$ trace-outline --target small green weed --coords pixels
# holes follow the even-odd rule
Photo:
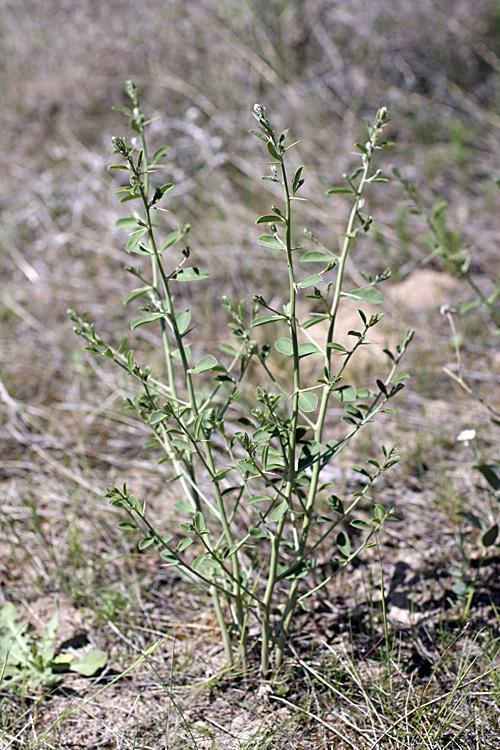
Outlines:
[[[29,621],[20,620],[16,607],[10,602],[4,602],[0,607],[0,687],[14,693],[23,695],[40,687],[53,688],[62,682],[64,672],[71,671],[87,677],[92,676],[105,666],[107,659],[106,652],[92,650],[76,661],[74,654],[67,652],[57,653],[54,643],[60,621],[59,610],[44,627],[41,637],[29,631]]]

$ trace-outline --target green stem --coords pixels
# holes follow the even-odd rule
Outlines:
[[[280,162],[286,203],[286,251],[289,280],[289,292],[290,306],[288,319],[293,351],[293,382],[292,415],[289,431],[288,452],[288,472],[284,495],[290,507],[291,499],[295,484],[297,432],[299,409],[300,383],[300,363],[298,347],[296,308],[296,286],[292,254],[291,199],[284,162],[282,157]],[[272,542],[269,574],[264,599],[264,607],[262,615],[261,673],[265,676],[269,670],[271,635],[271,608],[276,584],[280,545],[288,513],[287,511],[278,522],[277,530]]]
[[[378,133],[376,128],[367,147],[367,152],[363,157],[363,169],[356,193],[356,197],[348,221],[342,250],[337,267],[337,274],[332,303],[330,310],[330,322],[328,330],[326,344],[333,343],[333,338],[343,284],[346,263],[353,239],[356,235],[355,225],[362,203],[362,196],[368,177],[371,162],[371,158],[376,147]],[[321,470],[321,465],[318,460],[313,467],[300,542],[296,557],[298,564],[303,560],[313,515]],[[276,652],[276,668],[280,667],[283,660],[284,650],[298,596],[299,579],[295,579],[292,583],[282,621],[280,634]],[[324,384],[322,391],[322,396],[314,436],[314,441],[322,445],[325,421],[332,388],[330,384]],[[325,365],[329,378],[331,378],[331,371],[332,349],[326,346]]]

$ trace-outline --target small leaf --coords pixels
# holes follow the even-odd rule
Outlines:
[[[193,541],[191,538],[187,537],[183,539],[182,539],[180,543],[178,545],[176,549],[176,552],[180,554],[181,553],[191,545]]]
[[[321,349],[315,344],[311,342],[306,342],[299,345],[298,352],[300,357],[323,355]]]
[[[266,502],[270,502],[271,498],[267,496],[252,496],[246,501],[246,505],[260,504],[261,503]]]
[[[499,528],[498,524],[495,524],[483,535],[482,540],[483,545],[486,547],[492,546],[496,541],[499,532]]]
[[[189,327],[190,322],[191,318],[191,314],[189,310],[183,311],[176,314],[175,317],[176,322],[179,333],[182,335],[186,332]]]
[[[131,234],[126,246],[126,249],[129,253],[133,251],[139,243],[140,241],[148,231],[147,229],[141,229]]]
[[[275,508],[270,517],[273,522],[277,522],[285,515],[288,510],[288,501],[284,500]]]
[[[350,298],[359,301],[375,305],[384,303],[384,297],[380,291],[372,287],[367,287],[347,292],[341,292],[342,296]]]
[[[219,349],[230,356],[234,357],[238,356],[238,352],[237,351],[232,345],[224,343],[219,344]]]
[[[128,217],[119,219],[115,223],[115,227],[121,229],[135,229],[139,224],[138,218],[133,217]]]
[[[248,530],[249,533],[252,538],[267,538],[268,536],[269,535],[258,527],[251,525]]]
[[[145,538],[140,540],[138,544],[138,546],[139,550],[143,550],[154,544],[156,538],[152,537],[147,537]]]
[[[176,230],[169,233],[162,244],[159,251],[161,252],[170,247],[176,242],[183,236],[182,232]]]
[[[275,237],[271,235],[262,235],[258,240],[259,244],[268,248],[281,250],[284,248],[284,244]]]
[[[355,519],[350,522],[350,526],[352,526],[352,527],[360,530],[367,531],[371,530],[371,528],[370,524],[362,520],[358,519]]]
[[[492,464],[480,464],[473,467],[480,471],[486,480],[495,491],[500,491],[500,466]]]
[[[206,270],[195,267],[189,267],[191,268],[182,269],[175,273],[173,277],[176,281],[183,282],[188,282],[192,281],[203,280],[209,278],[209,274]]]
[[[168,419],[168,415],[163,412],[159,411],[156,411],[151,414],[149,418],[149,424],[152,425],[158,424],[166,419]]]
[[[275,315],[271,316],[263,316],[253,319],[251,326],[252,328],[264,325],[278,321],[283,319],[283,317],[279,315]]]
[[[284,222],[285,220],[284,218],[278,215],[265,215],[261,217],[256,221],[256,224],[267,223]]]
[[[164,195],[174,187],[174,183],[171,183],[159,186],[155,189],[155,192],[149,204],[149,208],[155,205],[162,199]]]
[[[169,147],[167,146],[163,146],[158,149],[155,152],[150,163],[150,167],[156,165],[159,160],[169,151]]]
[[[340,515],[344,515],[344,507],[342,501],[339,497],[335,495],[328,496],[328,504],[330,508]]]
[[[357,396],[355,387],[349,385],[345,385],[335,389],[332,391],[332,395],[336,398],[342,403],[349,402],[354,402]]]
[[[282,337],[275,342],[275,348],[280,352],[288,356],[293,356],[293,344],[291,339],[284,337]]]
[[[177,450],[181,451],[194,452],[195,450],[188,441],[178,438],[171,440],[171,445],[177,449]]]
[[[337,536],[336,543],[339,550],[344,557],[349,557],[351,550],[351,546],[349,537],[346,533],[342,531]]]
[[[141,316],[133,321],[131,324],[131,329],[135,329],[138,327],[148,323],[153,322],[161,318],[167,317],[167,314],[163,312],[159,312],[157,313],[153,313]]]
[[[324,252],[314,250],[306,252],[301,258],[301,262],[310,262],[314,263],[321,262],[321,263],[328,262],[336,260],[334,257]]]
[[[318,400],[318,396],[311,392],[300,392],[298,401],[299,407],[303,412],[313,412],[317,408]]]
[[[333,187],[326,191],[326,195],[333,194],[355,194],[353,190],[352,189],[337,187]]]
[[[106,665],[108,659],[106,652],[94,650],[95,651],[90,651],[79,660],[70,666],[70,671],[76,672],[85,677],[90,677],[94,675]]]
[[[267,147],[269,152],[272,157],[279,161],[281,161],[281,157],[274,144],[270,141],[267,142]]]
[[[298,288],[305,288],[319,284],[323,281],[322,276],[318,274],[314,274],[306,278],[305,280],[298,284]]]
[[[192,373],[201,373],[212,369],[218,365],[217,359],[212,355],[205,355],[191,370]]]

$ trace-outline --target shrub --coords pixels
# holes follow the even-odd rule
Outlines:
[[[142,314],[131,321],[132,331],[144,325],[156,330],[164,361],[162,373],[138,362],[124,335],[116,347],[104,342],[86,316],[71,315],[90,352],[110,358],[140,385],[139,392],[126,403],[151,430],[150,448],[161,451],[161,460],[172,465],[172,477],[182,489],[185,497],[174,505],[180,517],[177,529],[157,530],[143,502],[131,493],[126,485],[109,490],[110,503],[125,510],[129,518],[119,526],[140,533],[139,548],[155,547],[165,565],[173,566],[211,595],[229,665],[241,664],[244,670],[257,623],[262,675],[281,666],[294,612],[369,545],[392,512],[377,503],[361,518],[355,512],[363,500],[368,501],[374,480],[398,461],[396,449],[383,447],[382,456],[353,467],[365,486],[342,500],[322,472],[369,422],[382,412],[394,413],[386,404],[403,388],[406,375],[396,374],[412,335],[411,330],[394,353],[386,349],[388,371],[370,387],[357,388],[348,379],[348,368],[383,315],[364,313],[362,306],[384,303],[378,285],[389,277],[388,271],[366,279],[363,287],[347,289],[345,262],[359,238],[369,230],[373,218],[363,213],[365,186],[388,181],[372,163],[376,151],[385,145],[380,136],[389,116],[383,107],[368,128],[368,142],[356,144],[362,163],[345,178],[345,186],[328,189],[329,194],[345,193],[353,202],[339,254],[324,246],[305,229],[309,250],[297,245],[293,208],[304,183],[303,166],[290,172],[288,130],[277,134],[263,105],[253,108],[258,128],[251,131],[264,145],[270,172],[261,178],[280,186],[282,201],[255,222],[268,228],[258,241],[288,269],[288,289],[279,305],[256,293],[252,308],[223,299],[233,343],[222,343],[217,358],[211,351],[194,362],[190,343],[195,335],[191,310],[181,309],[179,284],[200,284],[209,277],[205,270],[190,263],[190,247],[184,243],[190,227],[169,227],[161,234],[163,204],[174,183],[155,179],[169,149],[161,145],[151,156],[146,137],[149,122],[141,110],[136,87],[131,81],[126,85],[132,108],[118,107],[129,119],[135,136],[130,144],[123,138],[112,138],[119,162],[109,168],[126,172],[130,181],[115,191],[122,203],[134,201],[140,208],[116,224],[130,231],[126,252],[139,256],[144,265],[126,269],[141,284],[123,300],[127,306],[140,301]],[[337,329],[342,327],[342,303],[352,299],[360,306],[358,330],[348,330],[348,345],[339,342]],[[325,556],[334,570],[313,584],[311,572]],[[299,317],[298,300],[308,300],[306,318]],[[301,264],[314,264],[320,270],[308,274],[300,271]],[[321,330],[321,344],[310,332]]]

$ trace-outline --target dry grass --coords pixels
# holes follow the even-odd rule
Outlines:
[[[138,554],[133,538],[116,530],[117,517],[102,498],[107,485],[125,480],[145,497],[164,528],[174,523],[166,471],[147,462],[143,429],[120,408],[127,383],[117,383],[112,370],[87,358],[67,321],[66,308],[84,309],[113,337],[124,330],[122,298],[129,289],[122,234],[113,229],[118,212],[108,171],[111,136],[125,131],[111,105],[122,102],[124,80],[132,77],[144,92],[144,104],[157,115],[154,134],[171,145],[173,215],[192,224],[193,249],[213,277],[198,305],[208,347],[220,338],[226,320],[217,303],[224,291],[234,298],[269,292],[278,281],[273,261],[257,243],[256,217],[269,207],[249,129],[253,103],[260,100],[300,141],[297,157],[307,168],[307,197],[321,196],[352,164],[352,143],[360,137],[362,119],[384,103],[392,114],[393,162],[421,184],[424,202],[433,203],[433,191],[448,201],[449,223],[475,248],[474,277],[486,289],[497,268],[498,200],[493,180],[500,175],[499,14],[495,1],[402,2],[353,0],[347,5],[320,0],[233,3],[213,0],[133,3],[18,0],[1,7],[2,64],[0,207],[0,598],[25,606],[37,628],[50,617],[59,598],[62,616],[58,645],[84,633],[83,643],[109,651],[108,670],[93,682],[72,674],[55,696],[14,700],[2,693],[1,748],[266,748],[426,748],[494,748],[499,746],[497,652],[499,596],[498,557],[490,555],[475,599],[463,634],[463,607],[451,592],[450,568],[462,566],[457,510],[478,507],[489,513],[487,499],[472,469],[474,448],[455,443],[460,430],[473,427],[480,433],[479,458],[498,457],[498,441],[487,412],[442,374],[441,367],[454,362],[449,326],[438,307],[471,299],[468,289],[436,261],[421,270],[429,248],[416,238],[425,227],[398,207],[404,196],[390,186],[370,197],[380,233],[363,244],[350,269],[351,278],[391,265],[397,284],[389,294],[387,337],[404,321],[416,328],[415,345],[406,366],[414,377],[399,404],[396,435],[393,422],[380,422],[334,474],[340,487],[356,488],[349,463],[385,441],[399,444],[403,461],[377,490],[401,520],[380,540],[387,620],[381,605],[381,573],[376,554],[367,557],[325,593],[295,625],[290,663],[278,684],[262,688],[253,674],[227,682],[219,673],[224,660],[206,601],[147,554]],[[469,329],[462,354],[467,382],[498,410],[499,356],[479,320]],[[341,197],[304,204],[304,222],[334,250],[347,212]],[[474,536],[465,534],[466,551],[477,566],[480,550]],[[142,652],[159,643],[150,657],[122,676]]]

